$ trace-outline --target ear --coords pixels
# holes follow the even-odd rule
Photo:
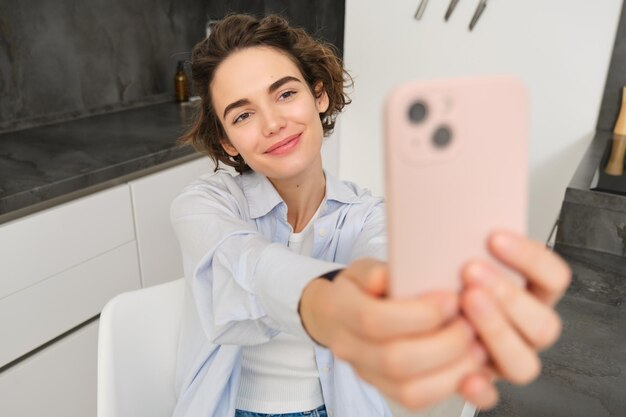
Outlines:
[[[236,157],[239,153],[233,145],[226,139],[221,139],[220,142],[221,146],[222,146],[226,153],[232,157]]]
[[[316,106],[318,113],[323,113],[328,110],[329,104],[329,98],[327,93],[322,82],[320,81],[315,84],[314,89],[314,94],[315,98]]]

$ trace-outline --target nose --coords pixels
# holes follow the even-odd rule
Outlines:
[[[271,136],[277,133],[282,128],[286,125],[286,120],[280,112],[278,108],[270,107],[264,111],[263,124],[263,134],[266,136]]]

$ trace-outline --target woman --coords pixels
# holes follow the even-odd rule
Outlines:
[[[487,262],[472,261],[462,272],[465,288],[460,294],[441,292],[403,301],[384,298],[388,277],[383,202],[353,184],[336,180],[322,170],[321,147],[324,136],[333,130],[335,117],[349,101],[344,93],[345,71],[331,49],[273,15],[259,20],[246,15],[232,15],[215,26],[210,37],[194,47],[192,62],[193,79],[203,103],[195,126],[183,139],[221,163],[236,168],[237,177],[222,170],[202,177],[183,192],[172,204],[172,221],[180,242],[184,261],[188,298],[180,344],[177,382],[178,402],[174,416],[252,416],[267,415],[391,416],[382,393],[410,408],[423,408],[457,393],[482,408],[496,403],[495,376],[516,383],[529,383],[540,371],[538,351],[554,343],[560,332],[560,320],[552,308],[568,286],[570,272],[564,262],[537,243],[501,230],[489,238],[489,248],[496,258],[527,278],[529,285],[524,289],[516,287]]]

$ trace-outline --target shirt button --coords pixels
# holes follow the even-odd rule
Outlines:
[[[323,369],[324,373],[329,373],[330,369],[329,367],[324,367]]]
[[[328,409],[328,415],[331,417],[335,414],[334,413],[332,409]]]
[[[319,231],[319,235],[322,237],[326,237],[328,233],[328,230],[326,229],[322,229]]]

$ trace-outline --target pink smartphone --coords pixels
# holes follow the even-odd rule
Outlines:
[[[494,229],[503,228],[521,233],[526,233],[527,201],[527,141],[529,126],[529,101],[527,92],[521,82],[512,77],[487,77],[489,78],[445,79],[413,82],[402,85],[392,91],[386,103],[385,125],[386,145],[386,190],[391,297],[408,297],[434,290],[459,290],[461,285],[460,270],[468,260],[489,258],[485,240]]]

